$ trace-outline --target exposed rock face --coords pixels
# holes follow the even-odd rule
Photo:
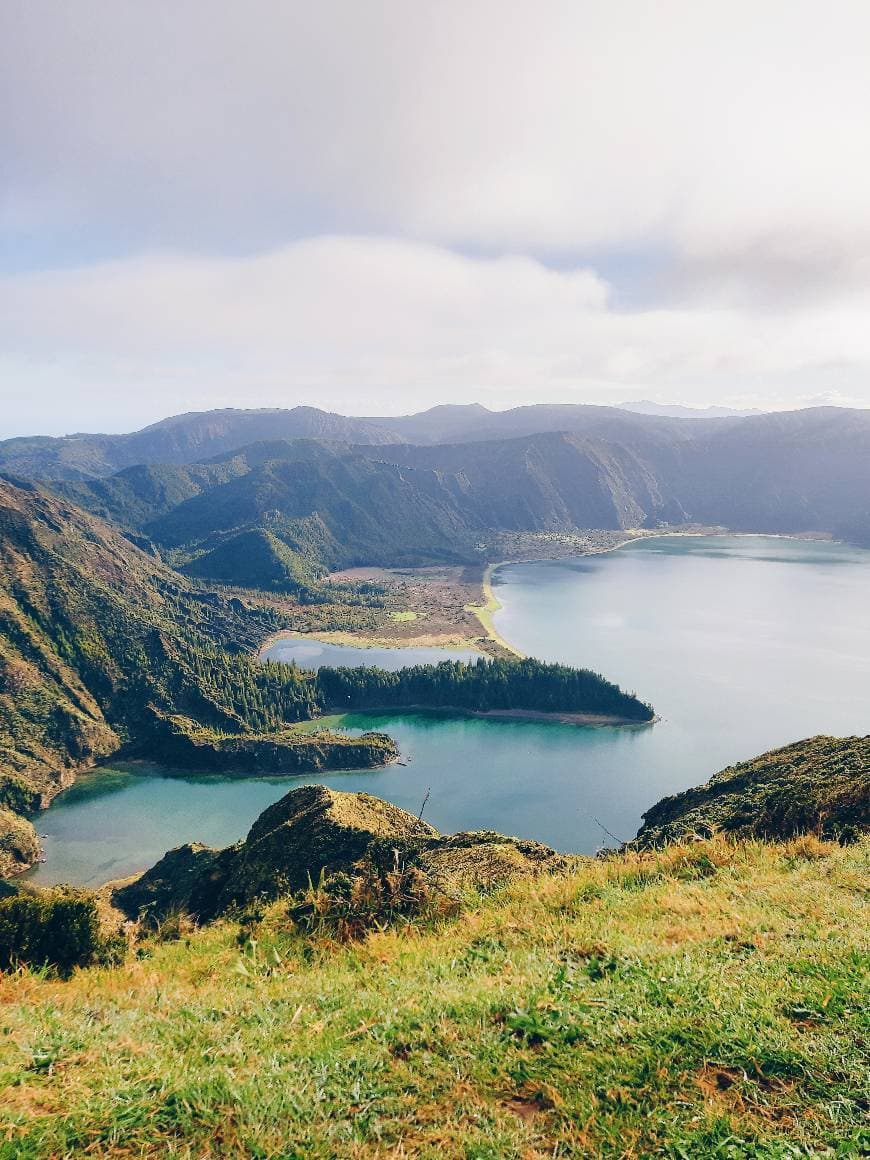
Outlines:
[[[39,842],[35,831],[30,822],[7,809],[0,807],[0,879],[11,877],[26,870],[36,862],[40,854]]]
[[[442,837],[431,825],[380,799],[365,793],[341,793],[316,784],[295,789],[266,810],[255,822],[244,841],[220,851],[189,845],[173,850],[137,880],[114,891],[113,902],[131,917],[145,909],[157,916],[179,908],[207,921],[238,905],[291,893],[317,881],[321,872],[350,871],[371,849],[394,845],[403,858],[412,858],[426,874],[439,882],[490,888],[518,874],[535,873],[562,862],[550,848],[485,831]]]
[[[661,800],[644,815],[644,823],[632,845],[650,847],[695,834],[707,837],[714,829],[743,838],[783,839],[811,831],[829,839],[848,842],[870,829],[870,737],[835,738],[819,736],[770,752],[717,773],[705,784]]]

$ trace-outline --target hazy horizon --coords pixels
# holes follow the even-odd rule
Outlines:
[[[41,430],[10,432],[0,425],[0,442],[9,439],[47,436],[52,438],[79,435],[109,435],[130,434],[169,420],[193,414],[204,414],[231,411],[267,412],[292,409],[296,407],[306,407],[354,418],[386,419],[411,416],[444,406],[470,407],[481,406],[493,413],[515,409],[515,407],[557,405],[554,400],[540,399],[527,404],[519,404],[503,407],[481,404],[474,400],[469,403],[447,404],[436,403],[419,409],[376,412],[360,410],[356,411],[336,412],[320,407],[315,403],[301,402],[284,407],[272,405],[224,406],[193,411],[189,410],[167,413],[136,427],[125,427],[81,428],[59,431]],[[619,409],[631,410],[644,404],[670,409],[695,411],[700,419],[708,411],[733,410],[718,404],[700,405],[677,403],[660,403],[646,398],[605,404],[575,402],[567,405],[609,406]],[[809,404],[803,407],[762,409],[754,409],[751,413],[760,415],[791,410],[805,410],[837,404]],[[734,408],[735,417],[739,417],[738,410]],[[866,407],[840,409],[870,409]]]

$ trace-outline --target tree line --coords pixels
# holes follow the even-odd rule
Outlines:
[[[445,661],[435,665],[416,665],[393,672],[373,667],[337,668],[324,667],[317,671],[316,680],[321,704],[330,710],[388,708],[417,706],[465,709],[479,711],[516,709],[558,713],[585,713],[617,716],[635,721],[647,721],[653,718],[652,707],[590,670],[528,658],[520,659],[481,659],[475,662]]]

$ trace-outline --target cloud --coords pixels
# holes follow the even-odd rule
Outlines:
[[[434,245],[390,239],[326,236],[247,258],[206,258],[168,252],[61,271],[0,278],[0,341],[6,353],[5,379],[19,391],[8,410],[19,430],[66,430],[98,425],[122,429],[182,410],[227,405],[292,405],[303,402],[359,413],[408,411],[440,401],[479,401],[497,406],[541,400],[616,402],[641,392],[684,401],[779,404],[793,383],[803,395],[832,391],[870,404],[866,375],[870,362],[866,296],[776,314],[719,307],[618,309],[606,282],[589,267],[558,271],[525,256],[467,257]],[[40,400],[48,391],[59,399],[49,416]]]
[[[579,0],[449,0],[434,6],[401,0],[255,1],[244,6],[225,0],[85,0],[70,6],[46,0],[12,0],[4,8],[5,121],[0,136],[6,166],[7,221],[20,223],[30,214],[133,238],[137,249],[149,244],[271,247],[303,234],[373,232],[517,252],[580,251],[652,241],[670,246],[678,259],[751,268],[755,246],[763,268],[772,236],[780,249],[828,253],[835,268],[870,243],[870,161],[865,123],[870,101],[870,7],[862,0],[720,0],[612,0],[608,4]]]
[[[226,0],[9,0],[0,7],[0,224],[9,275],[3,284],[6,423],[46,426],[32,398],[50,399],[54,425],[121,424],[187,406],[292,401],[388,410],[472,394],[499,405],[545,397],[614,399],[630,395],[785,405],[825,394],[868,402],[867,304],[870,293],[870,150],[868,142],[870,6],[861,0],[675,0],[446,0],[434,6],[398,0],[253,0],[245,5]]]

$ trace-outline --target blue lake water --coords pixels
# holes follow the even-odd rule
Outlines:
[[[477,651],[466,649],[446,649],[434,647],[397,648],[383,647],[357,647],[319,641],[300,634],[285,634],[274,640],[262,653],[262,659],[296,664],[299,668],[316,669],[326,666],[374,666],[392,671],[418,664],[434,664],[444,660],[474,661],[482,655]]]
[[[37,882],[73,881],[92,885],[151,865],[166,849],[192,839],[222,845],[243,835],[259,812],[294,785],[313,780],[341,789],[370,791],[416,812],[431,787],[425,817],[444,831],[486,827],[543,840],[565,851],[589,852],[611,842],[602,826],[623,840],[634,835],[644,810],[664,795],[698,783],[729,763],[814,733],[870,733],[870,553],[843,545],[762,537],[671,537],[646,540],[611,553],[563,561],[505,566],[495,574],[495,590],[504,607],[496,616],[497,630],[525,653],[593,668],[652,701],[662,720],[646,728],[582,728],[551,723],[473,719],[433,714],[344,716],[337,721],[348,729],[381,728],[397,738],[408,766],[314,777],[254,779],[191,776],[143,765],[97,771],[84,777],[37,819],[48,861],[31,873]]]

